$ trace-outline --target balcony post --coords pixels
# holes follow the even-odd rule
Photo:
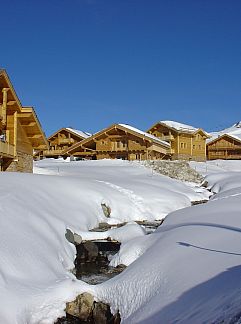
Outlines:
[[[2,89],[3,97],[2,112],[1,111],[2,115],[2,123],[4,128],[6,127],[7,115],[7,93],[9,89],[10,88],[4,88]]]

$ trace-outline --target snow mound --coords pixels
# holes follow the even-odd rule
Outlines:
[[[97,288],[75,279],[70,270],[74,267],[75,249],[65,238],[66,229],[70,229],[74,233],[87,234],[88,230],[97,226],[101,222],[120,222],[146,219],[151,220],[164,217],[171,211],[189,206],[192,200],[202,199],[202,194],[197,193],[186,185],[172,179],[158,175],[153,178],[150,170],[135,165],[125,161],[90,161],[68,162],[49,159],[37,162],[35,170],[40,174],[0,173],[0,257],[1,261],[0,268],[0,323],[9,324],[16,323],[20,324],[53,323],[58,316],[63,316],[66,302],[75,299],[76,295],[86,291],[101,299],[101,289],[97,292]],[[125,244],[133,237],[140,238],[145,237],[143,229],[137,225],[131,224],[123,228],[107,234],[121,241]],[[111,217],[106,219],[101,206],[102,202],[111,207]],[[107,299],[109,295],[104,288],[103,292]]]

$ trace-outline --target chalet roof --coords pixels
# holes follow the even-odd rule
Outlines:
[[[160,121],[153,125],[148,131],[149,131],[154,127],[159,124],[171,129],[179,133],[183,133],[194,134],[200,131],[201,132],[209,138],[211,136],[201,128],[198,128],[185,124],[174,121],[169,121],[163,120],[165,121]]]
[[[169,127],[178,131],[188,132],[190,133],[194,133],[199,129],[192,126],[188,125],[173,121],[161,121],[158,123],[164,124],[168,127]]]
[[[22,105],[11,82],[9,77],[5,69],[0,69],[0,77],[3,78],[4,81],[2,81],[8,85],[4,87],[6,87],[9,88],[11,93],[13,97],[12,100],[13,100],[12,103],[15,111],[20,111],[22,106]],[[0,83],[2,83],[1,81],[0,79]],[[13,106],[8,106],[11,107]]]
[[[215,132],[212,132],[210,133],[211,137],[207,142],[208,144],[214,141],[218,138],[226,134],[233,138],[237,140],[241,140],[241,122],[239,121],[233,125],[223,130]]]
[[[69,148],[62,152],[65,153],[70,153],[79,147],[84,146],[88,144],[93,141],[96,137],[100,136],[113,129],[114,128],[118,128],[128,132],[142,138],[153,141],[153,142],[166,147],[166,148],[170,148],[170,144],[166,142],[161,140],[158,138],[154,136],[129,125],[123,124],[114,124],[96,133],[80,142],[76,143]]]
[[[241,138],[234,135],[228,134],[224,133],[226,134],[223,134],[219,136],[214,138],[206,144],[208,145],[206,146],[213,144],[214,142],[219,140],[220,139],[225,138],[223,137],[228,137],[241,143]]]
[[[125,128],[129,128],[128,129],[145,137],[147,137],[155,141],[155,142],[159,142],[161,144],[170,148],[170,144],[168,142],[161,140],[155,136],[140,130],[134,127],[127,124],[117,124]]]
[[[85,139],[91,136],[92,135],[86,132],[84,132],[80,130],[73,129],[69,127],[65,128],[64,127],[58,130],[48,137],[48,141],[49,140],[53,137],[57,135],[58,133],[62,131],[66,131],[75,135],[79,137],[81,141],[82,140]]]
[[[21,109],[21,113],[18,113],[18,118],[20,122],[26,133],[26,134],[32,145],[33,149],[45,149],[48,147],[48,143],[44,132],[40,123],[33,107],[22,107]]]
[[[66,128],[66,129],[73,133],[75,133],[75,134],[84,138],[87,138],[91,136],[93,134],[90,134],[90,133],[79,130],[74,129],[69,127]]]

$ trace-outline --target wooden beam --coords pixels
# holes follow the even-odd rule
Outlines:
[[[13,100],[14,101],[8,101],[7,104],[9,106],[11,106],[17,103],[17,102]]]
[[[18,118],[29,118],[33,116],[32,113],[18,113]]]
[[[37,125],[35,121],[31,122],[25,123],[21,123],[22,126],[25,127],[33,127]]]
[[[42,135],[40,134],[27,134],[27,137],[31,139],[37,139],[42,138]]]

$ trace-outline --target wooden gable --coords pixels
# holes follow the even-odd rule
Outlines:
[[[76,144],[71,147],[64,152],[75,156],[94,156],[98,158],[118,158],[135,159],[135,157],[141,154],[147,154],[148,149],[152,152],[156,152],[163,155],[167,154],[170,147],[168,143],[162,142],[158,139],[150,135],[143,132],[139,132],[133,128],[129,127],[129,128],[121,124],[114,124],[107,128]]]

